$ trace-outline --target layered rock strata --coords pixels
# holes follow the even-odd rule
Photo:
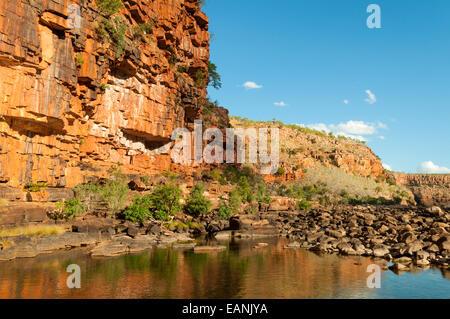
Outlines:
[[[209,49],[208,19],[196,0],[122,0],[123,7],[113,14],[99,4],[100,0],[21,0],[17,1],[1,1],[0,7],[0,182],[16,187],[40,181],[54,187],[71,187],[87,181],[93,177],[104,176],[112,164],[120,163],[124,173],[147,175],[166,169],[172,164],[168,153],[173,129],[187,126],[201,116],[207,93]]]

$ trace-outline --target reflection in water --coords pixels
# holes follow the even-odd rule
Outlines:
[[[197,254],[192,251],[174,250],[152,250],[142,254],[129,255],[113,258],[91,258],[82,250],[66,252],[30,259],[24,259],[0,263],[0,298],[432,298],[450,298],[450,283],[448,271],[431,270],[398,276],[389,271],[382,273],[382,289],[369,289],[366,285],[368,274],[366,270],[368,265],[374,263],[370,258],[350,257],[341,257],[334,255],[320,256],[308,251],[283,249],[286,242],[282,240],[262,240],[271,244],[267,247],[255,249],[252,241],[233,242],[228,244],[228,250],[213,253]],[[65,283],[69,274],[65,270],[68,265],[75,263],[81,267],[82,277],[81,289],[68,289]],[[430,295],[430,287],[435,295]]]

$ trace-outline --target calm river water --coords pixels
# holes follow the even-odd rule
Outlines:
[[[0,298],[195,298],[450,298],[450,270],[433,269],[417,271],[398,275],[388,270],[382,272],[381,289],[371,289],[367,287],[367,266],[374,263],[372,259],[355,257],[341,257],[333,255],[320,256],[310,251],[283,249],[287,241],[275,239],[226,243],[228,249],[221,252],[199,254],[187,250],[165,249],[152,250],[141,254],[129,255],[112,258],[91,258],[82,250],[65,252],[28,259],[22,259],[9,262],[0,262]],[[78,264],[81,268],[81,289],[67,289],[66,281],[68,274],[65,268],[70,264]],[[258,242],[268,242],[269,246],[262,248],[252,248]]]

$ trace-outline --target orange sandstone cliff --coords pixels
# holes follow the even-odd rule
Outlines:
[[[124,173],[148,175],[168,168],[170,164],[168,149],[173,129],[187,126],[199,117],[207,94],[209,49],[208,17],[201,11],[198,0],[123,0],[123,7],[113,14],[93,0],[17,0],[19,1],[0,1],[0,182],[12,186],[20,186],[30,182],[46,182],[48,186],[71,187],[87,181],[93,176],[102,176],[113,163],[121,163]],[[80,19],[73,19],[74,4],[80,7]],[[228,113],[223,109],[219,112],[227,121]]]
[[[201,10],[199,0],[137,0],[107,1],[107,3],[123,3],[121,8],[101,7],[102,0],[21,0],[0,2],[0,185],[20,187],[28,183],[44,182],[51,187],[72,187],[98,177],[105,177],[111,165],[121,163],[122,172],[129,175],[152,175],[169,168],[182,169],[192,174],[195,167],[176,167],[170,160],[171,133],[174,129],[180,127],[192,128],[193,120],[207,116],[209,125],[229,127],[228,110],[216,107],[211,117],[211,106],[207,101],[209,47],[208,18]],[[352,142],[315,134],[303,133],[291,128],[280,127],[280,164],[286,172],[280,176],[266,176],[268,181],[275,179],[289,180],[302,178],[304,169],[324,164],[338,167],[350,174],[377,177],[384,174],[381,162],[369,148]],[[79,19],[75,14],[75,8],[79,8]]]

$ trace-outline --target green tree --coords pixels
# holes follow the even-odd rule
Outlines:
[[[239,179],[238,186],[238,191],[243,201],[249,203],[253,201],[254,197],[254,195],[252,190],[250,187],[248,180],[245,176],[241,176]]]
[[[209,212],[211,208],[211,203],[203,194],[204,190],[204,186],[200,184],[196,184],[193,188],[184,208],[186,213],[192,216],[197,217],[201,215],[205,214]]]
[[[312,207],[312,205],[307,201],[303,199],[303,200],[297,202],[297,209],[299,210],[303,210],[307,211],[311,209]]]
[[[151,204],[150,209],[153,213],[156,219],[164,220],[168,220],[170,215],[173,215],[181,210],[181,205],[180,201],[182,196],[182,192],[175,184],[171,184],[167,185],[158,186],[150,195],[150,200]]]
[[[208,61],[208,74],[210,78],[212,81],[212,85],[215,89],[219,89],[222,87],[221,76],[218,74],[216,65],[210,61]]]
[[[221,200],[219,205],[218,212],[217,211],[218,216],[222,218],[223,219],[228,220],[230,217],[232,213],[232,209],[225,201]]]
[[[86,206],[79,200],[75,198],[71,198],[70,200],[57,202],[56,205],[58,211],[54,216],[55,219],[67,219],[65,220],[73,219],[85,213],[86,211]]]
[[[126,199],[130,191],[124,177],[123,176],[120,171],[121,170],[114,166],[109,171],[111,175],[104,185],[100,188],[100,192],[101,196],[106,203],[109,209],[109,214],[116,214],[120,212],[124,208]]]
[[[125,219],[134,222],[140,223],[144,222],[152,217],[153,213],[149,210],[152,205],[151,195],[145,195],[141,197],[135,197],[132,204],[125,210],[123,214]]]
[[[229,194],[229,203],[232,213],[238,213],[241,207],[242,203],[241,195],[240,195],[238,190],[237,189],[233,189]]]

